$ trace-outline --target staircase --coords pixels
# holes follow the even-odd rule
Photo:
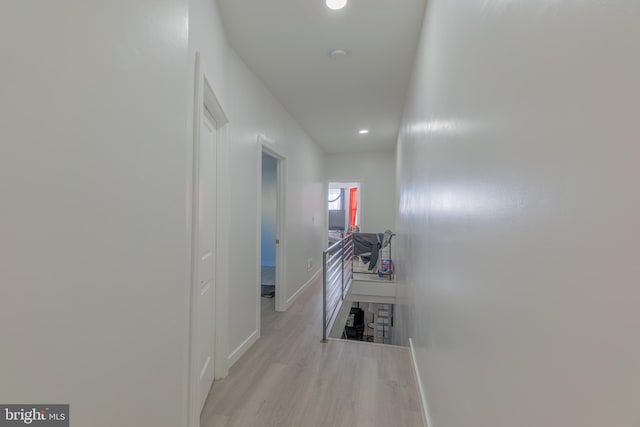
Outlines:
[[[358,240],[361,236],[350,234],[323,251],[323,343],[329,338],[341,338],[351,308],[354,302],[386,304],[395,304],[396,296],[396,284],[394,278],[392,265],[385,271],[379,272],[380,268],[369,270],[368,265],[362,262],[363,257],[355,254],[361,254],[362,250]],[[379,259],[390,259],[390,236],[388,240],[389,246],[379,249]],[[376,325],[374,329],[377,335],[380,326],[384,333],[384,325]]]

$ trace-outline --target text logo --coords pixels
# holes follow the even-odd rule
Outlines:
[[[0,404],[0,427],[32,426],[53,427],[69,427],[69,404]]]

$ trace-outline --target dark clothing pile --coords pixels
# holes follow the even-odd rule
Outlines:
[[[361,256],[364,263],[369,263],[368,270],[372,271],[376,268],[380,250],[388,245],[389,245],[393,233],[389,230],[387,230],[383,233],[357,233],[353,234],[354,250],[354,256]]]

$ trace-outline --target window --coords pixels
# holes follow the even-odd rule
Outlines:
[[[343,210],[343,189],[328,189],[328,210],[332,210],[337,211]]]

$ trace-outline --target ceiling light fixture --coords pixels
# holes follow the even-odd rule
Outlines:
[[[359,134],[368,134],[369,132],[369,130],[367,129],[361,129],[360,131],[359,129]]]
[[[326,3],[327,7],[333,10],[337,10],[341,9],[345,7],[347,3],[347,0],[326,0]]]
[[[344,49],[334,49],[329,52],[329,55],[332,59],[337,60],[345,58],[347,55],[347,51]]]

